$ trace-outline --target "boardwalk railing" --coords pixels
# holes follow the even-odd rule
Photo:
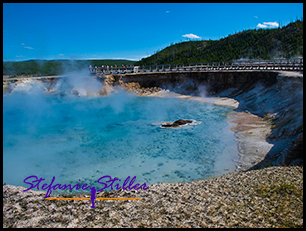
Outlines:
[[[299,71],[303,72],[303,58],[299,58],[297,59],[287,59],[265,60],[238,61],[226,62],[197,63],[185,64],[167,64],[161,65],[139,66],[122,67],[104,68],[96,68],[89,69],[90,73],[95,75],[104,76],[112,74],[142,73],[167,72],[194,71],[204,71],[233,70],[273,70]],[[21,79],[40,79],[61,78],[67,76],[61,75],[56,76],[42,76],[23,78]],[[6,77],[8,78],[3,78],[3,82],[9,81],[12,82],[19,80],[19,78]]]
[[[275,70],[298,71],[303,71],[303,58],[297,59],[288,59],[266,60],[257,60],[243,61],[221,62],[200,63],[180,64],[166,64],[160,65],[138,66],[121,67],[97,68],[93,68],[89,70],[93,74],[100,74],[104,75],[117,74],[136,73],[155,72],[165,72],[188,71],[201,71],[224,70]]]

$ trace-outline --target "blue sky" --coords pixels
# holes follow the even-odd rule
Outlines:
[[[190,39],[216,40],[246,29],[269,28],[288,25],[287,24],[303,18],[303,3],[227,3],[100,3],[84,4],[78,3],[74,4],[18,3],[3,3],[3,61],[20,61],[32,59],[123,59],[138,60],[166,47],[173,43],[181,42]]]

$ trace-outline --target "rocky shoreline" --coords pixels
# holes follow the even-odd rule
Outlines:
[[[3,185],[3,227],[76,227],[80,228],[89,227],[224,227],[303,227],[303,167],[295,166],[286,167],[272,167],[256,170],[227,174],[218,177],[186,183],[165,184],[165,183],[150,186],[149,190],[127,191],[115,191],[107,193],[100,192],[97,197],[112,197],[141,198],[137,200],[100,200],[95,202],[95,208],[91,208],[90,200],[44,200],[45,192],[30,191],[22,192],[24,188],[20,186]],[[79,197],[88,197],[88,195],[79,195]]]

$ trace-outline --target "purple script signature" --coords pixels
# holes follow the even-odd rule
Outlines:
[[[55,176],[53,177],[51,182],[50,184],[46,183],[42,184],[41,189],[42,190],[47,190],[47,192],[45,198],[49,197],[51,194],[53,189],[54,191],[58,189],[63,190],[64,190],[68,188],[71,190],[78,190],[83,189],[81,190],[86,190],[90,187],[91,195],[91,200],[92,204],[91,208],[94,208],[95,206],[94,202],[96,193],[108,188],[112,190],[116,189],[117,190],[123,189],[124,190],[130,190],[134,189],[137,190],[141,189],[146,190],[150,187],[146,185],[146,183],[141,184],[137,183],[133,186],[133,184],[136,180],[136,176],[133,177],[129,183],[130,177],[130,176],[127,177],[123,183],[121,188],[118,182],[122,181],[117,177],[113,178],[111,176],[107,175],[98,179],[97,182],[103,186],[102,188],[97,190],[95,186],[91,187],[86,183],[85,183],[81,186],[77,184],[73,186],[64,184],[63,185],[59,184],[53,184],[55,180]],[[35,188],[40,191],[40,183],[45,180],[44,178],[40,178],[40,180],[36,175],[32,175],[26,178],[25,177],[24,183],[31,185],[28,189],[22,191],[24,191],[24,192]],[[104,183],[103,180],[107,180]],[[115,182],[118,183],[114,185]]]

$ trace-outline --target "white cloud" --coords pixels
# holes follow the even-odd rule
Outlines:
[[[276,22],[264,22],[264,24],[268,25],[270,27],[277,27],[280,25]]]
[[[24,48],[29,49],[34,49],[34,48],[26,46],[25,47],[25,43],[21,43],[22,46],[24,46]]]
[[[270,28],[279,27],[279,24],[276,22],[263,22],[263,24],[259,23],[258,23],[257,27],[262,28]]]
[[[60,56],[64,56],[64,54],[57,54]]]
[[[169,13],[169,11],[166,11],[166,13]]]
[[[257,18],[259,17],[255,16],[253,17]]]
[[[257,27],[262,28],[267,28],[267,25],[266,25],[259,23],[258,23]]]
[[[20,55],[16,55],[17,58],[25,57],[26,56]]]
[[[198,39],[202,38],[194,34],[190,33],[191,34],[186,34],[181,36],[184,37],[192,39]]]

